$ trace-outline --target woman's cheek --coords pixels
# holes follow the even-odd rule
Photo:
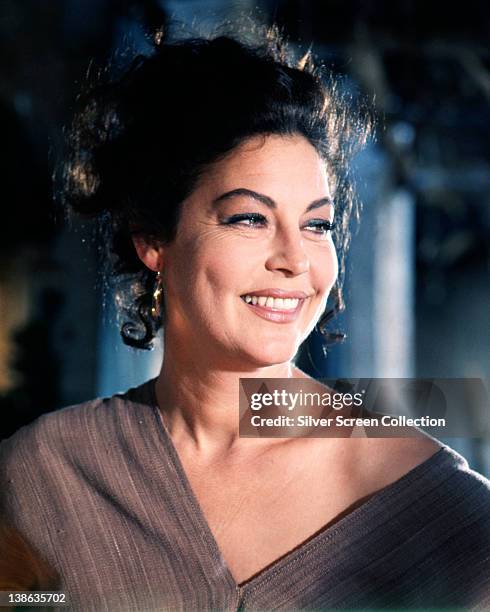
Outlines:
[[[206,279],[214,287],[226,291],[227,287],[247,288],[250,284],[251,277],[256,277],[265,267],[261,253],[265,250],[258,247],[257,243],[252,244],[252,242],[235,237],[235,239],[217,241],[201,254],[200,264],[206,272]]]
[[[330,239],[327,244],[325,244],[323,249],[318,249],[311,253],[310,262],[310,268],[311,280],[314,289],[321,293],[329,292],[336,280],[338,275],[338,266],[339,268],[337,253],[333,243]]]

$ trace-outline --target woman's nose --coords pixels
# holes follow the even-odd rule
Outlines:
[[[295,276],[307,272],[310,266],[310,262],[304,247],[304,242],[301,232],[298,228],[297,230],[286,230],[278,231],[274,237],[269,255],[266,262],[266,268],[271,271],[280,271],[290,276]]]

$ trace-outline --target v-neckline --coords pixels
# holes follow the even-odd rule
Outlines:
[[[194,512],[192,520],[196,522],[205,542],[209,552],[224,572],[227,580],[237,590],[242,591],[255,590],[260,583],[267,580],[287,566],[292,564],[300,559],[309,552],[347,529],[352,525],[361,521],[364,515],[374,506],[398,493],[432,467],[437,465],[439,461],[452,460],[459,457],[451,448],[439,441],[441,447],[427,459],[420,463],[396,480],[370,495],[366,500],[345,514],[339,513],[340,518],[334,518],[318,530],[294,547],[255,573],[244,581],[238,582],[233,575],[213,533],[191,484],[170,434],[164,422],[158,402],[155,387],[156,377],[142,384],[143,389],[147,384],[153,413],[171,459],[180,483]]]

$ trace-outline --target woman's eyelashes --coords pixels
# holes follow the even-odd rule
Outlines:
[[[239,213],[226,218],[222,221],[222,224],[234,226],[257,227],[263,227],[267,225],[267,220],[265,216],[259,213]],[[318,218],[320,219],[310,219],[304,226],[306,230],[319,235],[326,235],[327,233],[335,228],[335,223],[324,219]]]
[[[315,233],[325,234],[329,231],[333,230],[335,227],[335,223],[327,220],[321,219],[313,219],[308,222],[307,227],[312,227]]]
[[[259,226],[266,225],[267,221],[265,217],[258,213],[241,213],[230,216],[224,219],[222,223],[226,225],[243,225],[252,227],[259,225]]]

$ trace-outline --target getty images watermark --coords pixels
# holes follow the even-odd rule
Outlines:
[[[240,415],[239,434],[244,437],[406,437],[420,435],[420,429],[436,437],[467,437],[490,438],[490,414],[489,395],[485,381],[479,378],[439,379],[380,379],[324,379],[318,380],[298,378],[240,378]]]

